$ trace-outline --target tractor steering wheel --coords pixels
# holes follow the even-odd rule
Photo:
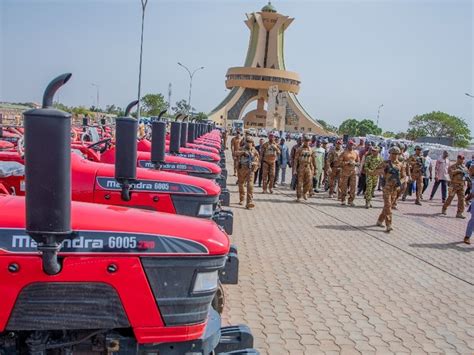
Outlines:
[[[104,153],[109,147],[111,144],[111,138],[108,138],[100,140],[99,141],[88,146],[89,149],[91,149],[101,152],[99,153]],[[99,146],[104,145],[102,148]]]

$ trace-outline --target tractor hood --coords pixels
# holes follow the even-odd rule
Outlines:
[[[224,255],[228,253],[230,245],[228,236],[211,220],[201,219],[123,207],[76,202],[72,202],[72,228],[74,232],[72,236],[64,241],[60,254],[75,254],[79,253],[99,255],[125,254],[152,255]],[[0,195],[0,254],[19,253],[37,254],[36,244],[28,235],[25,230],[25,201],[24,197]]]
[[[218,196],[221,191],[220,187],[213,181],[207,179],[155,170],[141,168],[137,168],[137,181],[132,184],[134,193],[154,193],[202,196]],[[72,154],[71,162],[72,166],[73,196],[75,191],[90,191],[91,187],[95,185],[97,190],[101,190],[120,191],[120,186],[114,176],[115,170],[115,166],[111,164],[99,163],[89,161],[76,154]]]

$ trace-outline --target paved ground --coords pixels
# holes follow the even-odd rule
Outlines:
[[[273,195],[263,195],[258,187],[255,197],[257,208],[251,212],[238,205],[237,188],[234,177],[229,177],[228,186],[233,193],[231,206],[235,217],[233,241],[239,248],[240,264],[240,284],[226,287],[227,304],[224,313],[224,321],[230,323],[245,323],[251,327],[256,341],[255,346],[264,354],[309,354],[332,353],[336,354],[445,353],[474,354],[474,246],[461,243],[467,221],[454,218],[455,208],[451,207],[447,217],[440,215],[440,199],[416,207],[412,201],[400,202],[398,211],[394,211],[394,231],[388,235],[374,224],[382,206],[380,192],[376,196],[373,210],[365,210],[362,199],[356,200],[357,208],[343,207],[323,194],[304,203],[296,204],[294,192],[286,188],[278,188]]]

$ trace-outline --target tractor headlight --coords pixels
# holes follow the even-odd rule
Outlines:
[[[216,269],[215,271],[209,272],[199,272],[196,276],[193,289],[193,292],[207,292],[212,291],[217,289],[218,283],[218,272]]]
[[[213,205],[211,204],[202,204],[199,209],[198,216],[201,217],[212,217],[213,213]]]

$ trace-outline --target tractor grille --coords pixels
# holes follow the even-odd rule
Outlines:
[[[164,322],[167,326],[186,325],[201,323],[205,321],[210,307],[211,302],[215,294],[215,290],[208,292],[193,293],[194,281],[198,272],[204,272],[219,270],[224,267],[226,260],[226,256],[218,257],[157,258],[149,257],[142,257],[141,260]]]
[[[130,326],[123,307],[115,289],[106,284],[98,283],[34,283],[25,287],[21,292],[17,300],[6,328],[8,330],[54,330],[77,329],[101,329],[126,328]]]

